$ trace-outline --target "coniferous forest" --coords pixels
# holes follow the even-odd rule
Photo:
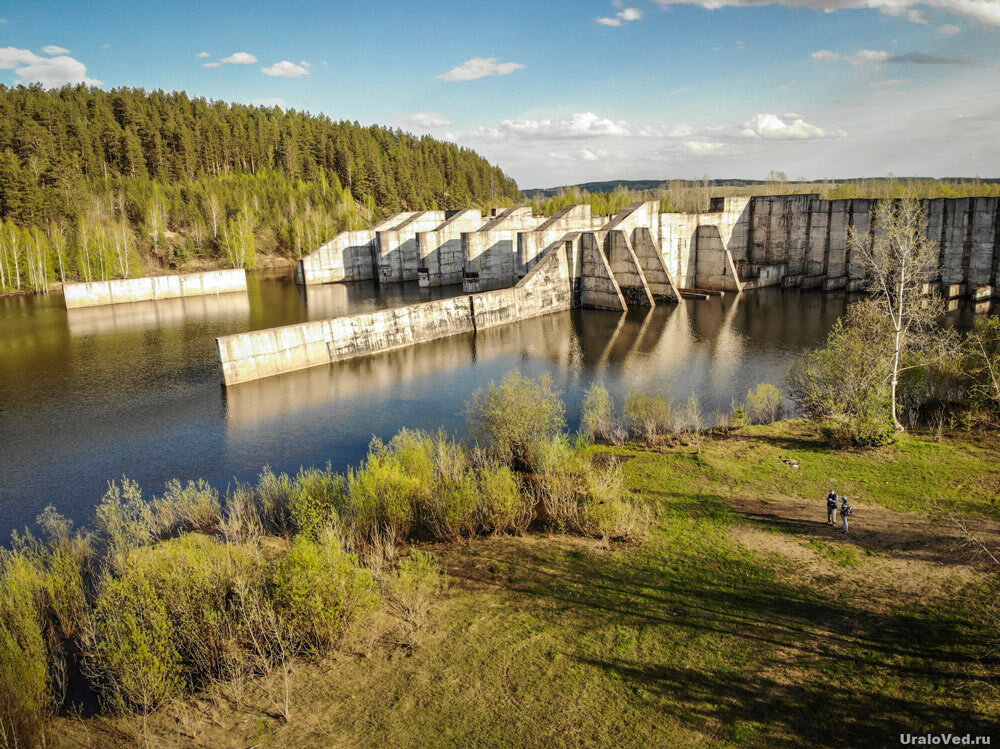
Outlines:
[[[295,258],[312,251],[341,230],[362,227],[394,211],[504,205],[521,196],[515,182],[472,150],[376,125],[368,126],[295,111],[206,100],[179,93],[122,88],[108,91],[82,86],[50,90],[34,87],[0,87],[0,290],[46,290],[52,281],[97,280],[216,265],[254,268],[258,253]]]

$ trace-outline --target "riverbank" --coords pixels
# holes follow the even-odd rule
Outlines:
[[[401,640],[398,634],[356,643],[331,659],[295,662],[288,675],[289,719],[282,718],[283,673],[249,681],[237,692],[229,685],[210,686],[194,698],[174,701],[145,721],[150,744],[169,746],[679,745],[857,746],[895,744],[900,733],[990,734],[998,723],[997,662],[987,655],[988,642],[997,635],[986,617],[996,579],[935,507],[959,513],[989,543],[1000,543],[1000,513],[996,493],[1000,472],[1000,440],[994,437],[904,435],[896,445],[877,452],[831,451],[808,422],[793,420],[653,449],[638,446],[586,448],[591,461],[621,464],[631,495],[655,512],[654,526],[643,544],[608,543],[551,532],[413,545],[439,557],[447,586],[430,604],[423,625]],[[131,746],[142,733],[139,718],[57,719],[50,744],[56,746]],[[825,524],[824,496],[831,485],[850,496],[856,511],[847,537]]]

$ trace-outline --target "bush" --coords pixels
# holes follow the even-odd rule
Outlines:
[[[632,391],[626,397],[624,409],[626,424],[633,435],[643,440],[648,444],[653,444],[663,435],[669,434],[674,428],[676,402],[671,394],[655,395]]]
[[[594,382],[587,391],[583,403],[581,419],[581,431],[592,439],[598,439],[611,440],[615,429],[612,400],[607,390],[602,383]]]
[[[526,379],[516,370],[507,374],[499,385],[491,382],[486,391],[477,390],[467,405],[466,412],[470,425],[470,432],[488,445],[496,457],[517,469],[529,469],[533,467],[537,448],[560,433],[565,426],[564,405],[552,388],[551,378],[546,374],[537,380]]]
[[[624,488],[624,475],[616,465],[596,465],[577,452],[564,439],[551,441],[542,452],[536,484],[546,519],[558,529],[569,530],[606,541],[612,539],[632,540],[644,536],[650,521],[647,510],[629,498]]]
[[[49,690],[48,655],[45,638],[44,623],[39,607],[41,583],[36,568],[22,551],[0,551],[0,738],[5,746],[43,746],[46,721],[54,706]]]
[[[699,401],[696,394],[692,393],[686,403],[682,406],[673,409],[673,431],[679,434],[697,434],[703,429],[703,420]]]
[[[130,565],[127,560],[123,560],[121,577],[106,575],[100,585],[94,607],[86,664],[106,703],[118,710],[135,710],[143,714],[153,711],[168,699],[180,693],[184,686],[180,656],[173,643],[174,632],[166,606],[149,579]]]
[[[300,470],[294,481],[289,497],[289,518],[292,529],[296,532],[315,536],[320,530],[336,523],[338,519],[338,508],[344,505],[347,493],[347,482],[344,476],[331,472],[329,465],[325,471],[313,468]]]
[[[343,513],[343,531],[351,543],[359,548],[381,540],[398,543],[406,539],[416,519],[416,509],[430,497],[435,470],[433,441],[422,433],[403,430],[386,446],[377,437],[372,441],[367,458],[360,469],[348,472],[346,501]]]
[[[423,624],[434,597],[439,594],[443,584],[442,576],[437,559],[431,554],[418,550],[413,550],[386,579],[387,598],[398,615],[413,628],[417,628]]]
[[[167,482],[164,494],[153,501],[154,531],[159,537],[169,536],[181,531],[206,531],[218,526],[221,521],[221,507],[218,492],[204,480],[190,481],[184,486],[177,479]]]
[[[189,534],[157,545],[134,555],[131,564],[135,573],[149,582],[161,600],[171,625],[170,634],[171,641],[187,673],[191,674],[193,683],[203,683],[207,680],[224,676],[238,646],[240,626],[231,604],[236,582],[260,577],[261,571],[248,547],[235,544],[224,544],[201,534]]]
[[[258,479],[254,494],[257,513],[263,527],[273,532],[281,534],[291,530],[290,497],[292,493],[292,481],[288,475],[283,473],[276,476],[269,466],[265,466]]]
[[[153,531],[155,524],[151,508],[143,501],[141,490],[137,482],[122,476],[121,483],[111,481],[96,510],[96,526],[104,557],[113,563],[116,558],[153,540]]]
[[[524,533],[534,516],[534,502],[523,492],[517,476],[510,467],[496,461],[484,461],[478,472],[478,482],[479,502],[477,510],[478,524],[483,531],[490,533]]]
[[[746,400],[746,415],[752,423],[765,424],[770,424],[780,418],[783,410],[784,396],[778,388],[768,383],[760,383],[757,387],[747,392]]]
[[[264,533],[264,524],[259,512],[255,491],[251,485],[237,483],[236,487],[233,492],[227,495],[224,510],[224,518],[220,526],[228,541],[241,541],[258,537]]]
[[[290,549],[278,562],[271,580],[274,602],[294,650],[321,654],[332,650],[352,627],[368,616],[377,606],[379,599],[377,586],[370,572],[360,567],[356,556],[347,552],[333,531],[325,530],[315,540],[304,536],[296,536]]]

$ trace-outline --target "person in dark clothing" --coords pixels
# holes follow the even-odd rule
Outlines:
[[[838,500],[838,496],[833,488],[831,489],[827,498],[827,504],[828,518],[827,523],[831,525],[835,525],[835,517]]]
[[[840,507],[840,514],[842,521],[842,532],[846,534],[848,531],[848,517],[853,514],[853,509],[849,503],[848,499],[845,495],[842,499],[842,503]]]

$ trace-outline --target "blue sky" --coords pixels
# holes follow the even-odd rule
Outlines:
[[[810,178],[881,175],[1000,176],[1000,0],[656,0],[475,3],[331,2],[43,2],[0,3],[0,83],[100,81],[100,87],[131,86],[187,91],[193,95],[326,113],[333,118],[391,125],[456,141],[494,159],[525,187],[614,178],[762,177],[772,169]]]

